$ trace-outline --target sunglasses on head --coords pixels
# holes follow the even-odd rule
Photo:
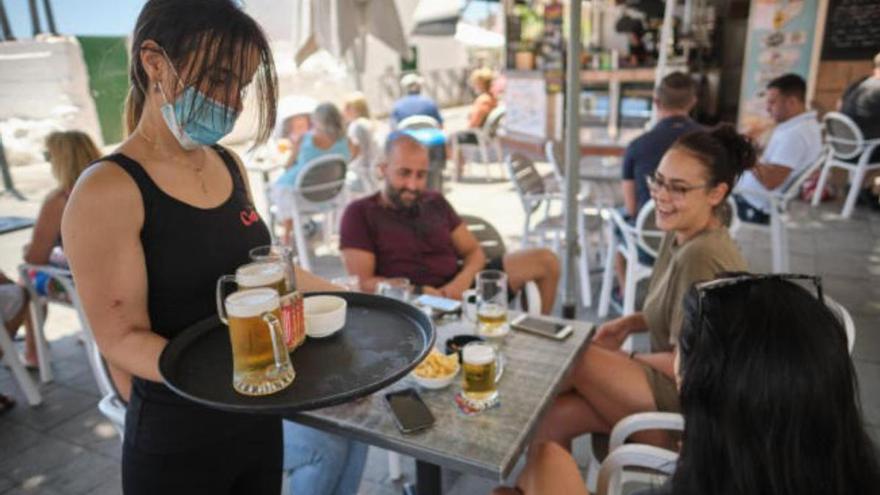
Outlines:
[[[704,282],[695,285],[698,295],[698,321],[702,321],[706,294],[721,288],[753,283],[766,280],[781,280],[791,282],[809,282],[815,287],[817,298],[821,303],[825,303],[822,286],[821,277],[812,275],[798,274],[755,274],[744,272],[730,272],[724,274],[719,278]]]

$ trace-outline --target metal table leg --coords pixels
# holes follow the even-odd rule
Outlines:
[[[441,469],[438,465],[420,460],[416,460],[416,469],[417,491],[418,495],[441,495],[442,489]]]

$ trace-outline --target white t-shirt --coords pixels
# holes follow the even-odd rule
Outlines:
[[[783,190],[798,178],[797,171],[804,169],[816,161],[821,153],[822,145],[821,129],[815,111],[808,111],[791,118],[776,127],[761,158],[761,163],[783,166],[793,170],[783,183],[774,190]],[[768,191],[766,187],[757,179],[751,171],[747,171],[739,181],[739,188]],[[749,204],[769,214],[770,210],[769,201],[761,195],[742,192],[742,196]]]

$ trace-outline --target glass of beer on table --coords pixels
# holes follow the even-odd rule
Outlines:
[[[283,338],[280,320],[279,292],[271,288],[240,289],[225,297],[217,310],[222,321],[228,325],[233,358],[233,389],[242,394],[252,396],[268,395],[283,389],[293,382],[295,375]]]
[[[305,327],[302,294],[298,291],[296,281],[296,271],[297,259],[292,248],[276,244],[252,248],[249,253],[251,260],[256,263],[268,263],[276,265],[283,274],[283,287],[279,292],[281,299],[282,326],[285,333],[285,341],[289,351],[295,350],[305,339]]]
[[[502,270],[483,270],[476,275],[475,290],[477,298],[476,304],[477,334],[486,337],[497,337],[506,334],[508,330],[508,307],[507,276]]]
[[[497,399],[498,393],[496,384],[501,375],[497,353],[492,345],[487,343],[478,341],[466,344],[462,349],[462,396],[477,407],[490,405]]]

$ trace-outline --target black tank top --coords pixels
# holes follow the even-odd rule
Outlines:
[[[140,235],[147,271],[148,293],[148,311],[152,331],[171,339],[190,326],[216,313],[215,289],[217,280],[221,275],[234,273],[237,267],[249,262],[249,249],[271,243],[269,231],[248,197],[243,177],[234,159],[222,147],[214,146],[232,178],[232,193],[222,204],[214,208],[202,209],[180,201],[161,190],[139,163],[122,154],[110,155],[100,160],[114,162],[129,174],[138,186],[143,201],[144,220]],[[151,451],[162,452],[186,450],[267,419],[218,411],[198,405],[175,394],[162,384],[134,377],[131,401],[127,410],[125,439]]]

